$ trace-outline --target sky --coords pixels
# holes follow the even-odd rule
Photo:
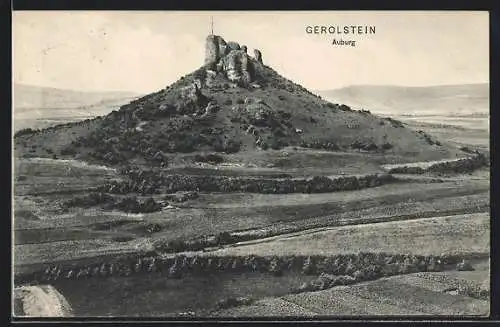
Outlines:
[[[13,81],[17,83],[85,91],[128,91],[143,93],[159,90],[203,65],[205,39],[210,33],[210,16],[214,21],[214,34],[220,35],[227,41],[234,41],[247,45],[249,55],[256,48],[262,52],[264,63],[286,77],[312,90],[325,90],[360,84],[418,86],[489,82],[489,17],[487,12],[379,12],[362,11],[352,12],[341,11],[305,12],[255,12],[101,11],[15,11],[13,15]],[[376,33],[368,35],[315,35],[306,33],[306,26],[322,26],[367,25],[376,26]],[[333,40],[356,40],[356,47],[331,45]]]

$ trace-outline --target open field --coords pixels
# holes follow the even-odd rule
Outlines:
[[[182,312],[193,311],[206,316],[208,311],[212,310],[218,301],[231,297],[242,297],[257,298],[269,296],[279,296],[287,294],[292,288],[315,277],[298,274],[290,274],[284,277],[276,277],[269,274],[257,273],[233,274],[214,274],[201,277],[187,276],[181,279],[172,279],[158,273],[128,277],[107,278],[104,282],[99,279],[75,280],[57,282],[54,286],[65,296],[72,305],[75,316],[119,316],[154,317],[171,316]]]
[[[360,190],[318,194],[201,193],[199,197],[184,203],[174,204],[174,208],[152,213],[138,214],[104,211],[96,208],[82,209],[73,208],[68,212],[61,212],[61,203],[77,195],[82,195],[107,180],[120,179],[115,170],[74,160],[33,159],[15,159],[15,207],[15,253],[16,263],[21,264],[59,260],[105,254],[111,251],[130,251],[134,249],[147,249],[158,240],[165,241],[181,239],[186,240],[217,234],[223,231],[252,234],[257,238],[315,228],[380,221],[403,220],[441,215],[454,215],[487,211],[489,204],[489,174],[477,172],[457,179],[444,179],[439,183],[430,183],[426,180],[386,185]],[[357,162],[362,154],[343,156],[322,151],[315,152],[307,150],[296,154],[308,159],[305,170],[319,164],[321,157],[338,159],[322,162],[325,168],[340,158]],[[381,171],[380,163],[395,162],[391,159],[374,156],[373,166]],[[157,224],[162,229],[152,234],[145,231],[148,224]],[[336,164],[349,166],[348,162],[342,161]],[[251,168],[254,174],[259,169]],[[154,197],[162,198],[161,194]]]
[[[145,238],[156,240],[190,239],[207,235],[214,235],[224,231],[232,232],[245,231],[258,234],[264,231],[285,232],[296,229],[303,230],[308,228],[334,226],[341,224],[354,224],[371,219],[382,221],[429,217],[439,214],[455,214],[488,210],[489,196],[484,182],[478,181],[464,183],[410,184],[378,187],[368,190],[309,195],[298,194],[290,199],[285,195],[270,195],[270,202],[266,201],[265,197],[259,194],[225,195],[204,195],[180,208],[161,211],[157,213],[141,214],[109,213],[102,211],[89,209],[67,214],[44,212],[43,205],[32,213],[35,219],[20,218],[16,223],[16,253],[30,244],[43,240],[44,244],[40,249],[51,246],[64,248],[64,241],[72,242],[83,239],[96,243],[100,239],[110,242],[118,237],[127,237],[133,240]],[[204,203],[226,196],[231,202],[220,207],[216,205],[208,206]],[[152,223],[160,225],[162,229],[152,235],[145,232],[145,227]],[[73,257],[86,252],[83,244],[81,249],[74,248]],[[116,242],[116,247],[128,248],[127,241]],[[22,208],[16,208],[17,212],[30,217]],[[39,260],[45,260],[43,255],[32,254]],[[60,259],[64,260],[66,252],[62,251]],[[33,203],[28,208],[38,208]],[[186,230],[185,225],[189,224],[190,228]],[[37,249],[30,245],[28,249]],[[19,258],[19,262],[28,263]]]
[[[221,310],[211,313],[212,316],[221,317],[294,316],[347,316],[358,315],[369,316],[392,315],[400,316],[409,315],[421,316],[434,315],[489,316],[490,302],[485,299],[474,298],[470,296],[453,293],[456,288],[471,284],[479,287],[489,280],[490,276],[488,261],[481,260],[474,263],[475,271],[457,271],[453,270],[442,272],[424,272],[390,277],[348,286],[338,286],[327,290],[260,299],[251,304],[228,309]]]
[[[489,316],[489,301],[471,298],[466,296],[447,294],[431,283],[426,283],[426,279],[410,275],[393,277],[352,286],[340,286],[327,290],[296,295],[288,295],[283,297],[263,299],[249,306],[243,306],[220,311],[213,316],[223,317],[282,316],[350,316],[354,315],[371,316],[391,315],[402,316],[413,315],[417,316],[436,315],[451,316],[455,315],[466,316]],[[486,279],[488,275],[486,271],[485,275]]]
[[[98,186],[108,180],[113,180],[118,178],[115,170],[102,166],[86,164],[78,161],[70,160],[55,160],[43,158],[18,159],[17,157],[14,161],[14,195],[35,195],[57,193],[67,193],[78,192],[88,190]]]
[[[318,93],[332,101],[337,101],[357,108],[366,108],[379,114],[392,115],[419,115],[424,116],[441,115],[447,117],[478,115],[488,114],[489,102],[489,83],[484,83],[472,84],[421,86],[363,85],[355,85],[333,90],[318,91]]]
[[[484,117],[480,116],[453,117],[443,116],[396,116],[395,118],[405,122],[411,128],[421,130],[440,139],[450,140],[451,142],[460,146],[471,146],[485,151],[489,151],[490,136],[489,115]]]
[[[425,218],[413,220],[337,227],[328,230],[289,236],[283,235],[269,241],[262,240],[255,244],[230,247],[217,251],[218,254],[237,255],[252,253],[260,255],[279,255],[300,254],[311,255],[315,253],[331,254],[344,253],[355,253],[369,249],[376,252],[401,253],[407,253],[424,255],[446,253],[489,252],[489,214],[476,214],[431,218]]]

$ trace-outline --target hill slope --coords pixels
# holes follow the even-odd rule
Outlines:
[[[356,108],[369,108],[374,112],[399,115],[406,114],[463,115],[479,114],[488,115],[489,111],[489,84],[485,83],[483,84],[474,84],[452,85],[420,87],[387,86],[383,85],[360,85],[350,86],[334,90],[317,91],[317,93],[329,100],[345,103]]]
[[[202,151],[231,152],[252,152],[270,148],[277,149],[287,146],[303,146],[338,151],[361,151],[383,153],[407,157],[416,160],[425,156],[425,160],[454,156],[456,151],[438,142],[424,133],[410,130],[398,121],[378,117],[365,111],[356,111],[344,105],[334,104],[323,100],[299,85],[279,75],[271,68],[263,64],[260,52],[254,58],[246,55],[246,48],[234,42],[227,43],[219,36],[208,36],[207,41],[207,59],[202,67],[166,88],[138,99],[103,117],[57,126],[34,132],[23,131],[15,137],[15,149],[18,156],[44,156],[73,157],[112,165],[126,162],[143,163],[165,163],[170,153]]]

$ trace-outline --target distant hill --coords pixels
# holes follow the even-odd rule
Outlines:
[[[357,109],[363,108],[378,113],[397,115],[489,115],[489,83],[483,84],[471,84],[417,87],[374,85],[355,85],[333,90],[316,91],[316,93],[330,101],[344,103]]]
[[[76,158],[113,165],[119,165],[127,163],[164,165],[170,156],[178,153],[211,152],[233,153],[238,152],[249,153],[271,149],[281,149],[288,146],[297,146],[334,151],[359,151],[402,156],[415,160],[432,160],[448,157],[456,151],[426,134],[410,129],[397,120],[379,117],[368,112],[353,110],[348,106],[325,101],[298,84],[285,78],[263,63],[262,54],[257,50],[254,57],[249,56],[245,47],[235,42],[226,42],[219,36],[207,36],[205,63],[198,69],[165,88],[132,101],[107,115],[74,123],[60,125],[37,131],[20,131],[14,139],[16,156],[56,156],[60,158]]]
[[[49,119],[71,117],[91,117],[106,114],[117,108],[121,105],[129,102],[140,95],[130,92],[85,92],[73,90],[44,87],[20,84],[13,84],[13,95],[14,119]]]

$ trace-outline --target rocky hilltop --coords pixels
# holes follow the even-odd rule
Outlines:
[[[247,53],[247,46],[243,45],[241,46],[236,42],[226,42],[222,37],[215,35],[211,35],[207,37],[206,44],[205,67],[206,66],[208,72],[213,76],[217,73],[224,73],[228,80],[229,80],[243,86],[251,85],[255,87],[257,84],[250,84],[255,81],[255,65],[263,64],[261,52],[257,49],[254,51],[255,55],[254,59],[250,58]]]
[[[332,151],[345,151],[372,152],[394,155],[423,160],[438,159],[454,155],[454,151],[425,133],[409,129],[401,122],[373,115],[367,110],[356,111],[347,106],[326,101],[296,83],[281,76],[271,68],[265,65],[260,51],[255,49],[253,57],[248,54],[247,46],[234,42],[226,42],[221,36],[211,35],[206,38],[204,62],[200,68],[161,90],[142,97],[122,106],[108,115],[75,123],[71,123],[40,130],[22,130],[15,135],[15,150],[17,156],[35,156],[65,158],[76,158],[113,165],[132,162],[165,165],[176,153],[210,152],[233,153],[281,149],[288,146],[314,148]]]

